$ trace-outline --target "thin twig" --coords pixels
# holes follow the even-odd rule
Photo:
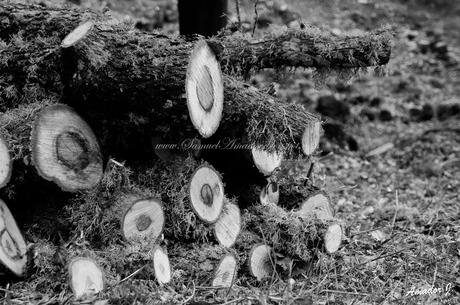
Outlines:
[[[341,275],[342,276],[343,276],[353,269],[358,268],[356,267],[362,266],[374,261],[382,259],[388,257],[390,257],[405,251],[411,249],[411,247],[407,247],[398,251],[385,255],[380,256],[376,258],[366,261],[351,267],[344,271]]]
[[[235,0],[235,4],[236,10],[238,21],[238,31],[241,31],[241,20],[240,9],[239,0]]]
[[[147,265],[146,263],[145,265],[141,267],[135,271],[131,274],[126,277],[118,282],[117,285],[118,285],[128,280],[136,275],[142,271]]]
[[[370,295],[366,293],[352,292],[345,291],[331,290],[322,290],[321,292],[333,293],[342,294],[359,295],[369,296]]]
[[[237,299],[231,300],[221,304],[222,305],[226,305],[239,302],[246,300],[246,298],[241,298]]]
[[[193,288],[192,293],[190,297],[184,300],[185,301],[180,304],[182,305],[187,304],[189,302],[193,299],[195,295],[196,289],[194,281],[192,281]]]
[[[252,37],[254,36],[255,32],[259,17],[258,13],[257,6],[259,2],[259,0],[256,0],[254,6],[255,18],[253,27],[252,32]]]

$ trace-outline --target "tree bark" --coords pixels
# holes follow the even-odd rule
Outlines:
[[[247,76],[251,71],[267,68],[301,67],[305,68],[330,69],[341,69],[383,65],[387,64],[391,55],[391,34],[385,30],[380,30],[357,36],[343,36],[339,37],[326,33],[321,32],[316,28],[311,27],[301,30],[291,29],[278,33],[268,35],[257,41],[249,40],[246,36],[237,34],[223,38],[211,38],[210,42],[214,42],[224,72]]]

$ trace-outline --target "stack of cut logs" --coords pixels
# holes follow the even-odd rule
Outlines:
[[[80,238],[87,242],[66,248],[65,257],[72,290],[77,298],[102,291],[114,276],[101,266],[110,264],[110,270],[136,269],[151,268],[158,282],[164,284],[173,281],[169,259],[192,276],[204,254],[214,263],[213,287],[231,287],[236,278],[238,266],[247,261],[245,270],[259,280],[272,277],[276,269],[276,252],[306,262],[315,259],[319,250],[332,254],[339,249],[342,239],[342,225],[334,216],[328,195],[316,189],[309,179],[311,173],[290,175],[289,160],[296,159],[296,163],[307,164],[319,145],[321,120],[299,105],[288,103],[244,83],[239,77],[261,68],[300,67],[356,67],[386,64],[390,54],[389,39],[386,33],[374,33],[357,37],[333,38],[304,30],[292,30],[255,42],[240,36],[227,36],[193,40],[136,31],[130,25],[93,12],[7,3],[1,3],[0,8],[0,176],[1,197],[13,205],[20,204],[24,184],[31,193],[50,182],[60,187],[54,191],[75,193],[68,204],[72,239]],[[0,200],[0,261],[9,272],[21,277],[27,276],[32,265],[28,246],[6,204]],[[200,145],[184,148],[184,138]],[[242,173],[240,160],[252,161]],[[245,188],[234,187],[240,178],[246,184]],[[126,159],[130,165],[121,164],[113,159]],[[244,206],[239,203],[240,196],[250,203]],[[115,258],[103,253],[118,253]]]

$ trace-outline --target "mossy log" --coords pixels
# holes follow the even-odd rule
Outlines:
[[[173,245],[170,250],[170,255],[171,263],[174,265],[175,273],[190,280],[202,286],[212,286],[218,288],[225,288],[230,287],[237,278],[237,274],[239,266],[239,262],[238,255],[235,250],[229,249],[216,245],[210,245],[204,244],[197,247],[196,245],[182,244],[178,243],[177,245]]]
[[[223,71],[246,75],[253,70],[266,68],[301,67],[307,68],[330,69],[357,68],[371,66],[384,65],[389,62],[391,54],[391,34],[386,29],[355,36],[345,36],[339,37],[331,35],[311,26],[301,29],[289,29],[265,36],[258,40],[250,40],[241,34],[226,37],[223,41],[219,38],[212,40],[220,51],[219,56]]]
[[[334,219],[324,220],[313,217],[309,217],[295,211],[288,211],[272,203],[255,205],[244,213],[243,217],[246,227],[261,237],[266,244],[272,247],[275,252],[279,253],[307,262],[314,258],[316,251],[320,251],[324,249],[329,253],[336,252],[342,240],[341,229],[339,237],[336,234],[338,221]],[[334,241],[330,244],[327,240],[331,235]],[[333,231],[333,236],[328,232]]]
[[[6,142],[12,160],[22,162],[26,164],[33,164],[39,176],[56,184],[65,191],[73,192],[94,187],[102,177],[102,158],[98,141],[91,129],[83,119],[69,106],[58,104],[48,106],[46,101],[37,104],[22,105],[2,115],[0,119],[0,135]]]
[[[210,69],[192,69],[196,76],[186,72],[195,64],[189,60],[195,49],[195,42],[153,33],[143,33],[133,30],[130,25],[113,21],[97,14],[65,9],[51,9],[34,6],[0,4],[3,10],[1,27],[6,24],[3,38],[1,67],[3,72],[0,93],[3,99],[0,110],[5,111],[21,103],[29,103],[50,96],[74,107],[96,130],[105,150],[114,155],[135,151],[149,157],[154,149],[145,146],[150,137],[159,135],[167,141],[177,141],[197,136],[195,126],[202,136],[209,137],[216,130],[220,116],[220,90],[217,74],[208,75],[213,65],[204,65]],[[311,126],[319,122],[317,117],[306,112],[302,106],[285,103],[229,76],[223,76],[225,105],[219,135],[212,140],[227,138],[235,139],[244,144],[263,147],[270,151],[309,151],[305,144],[311,133],[317,130]],[[188,90],[198,83],[208,87],[212,84],[216,113],[212,110],[203,124],[202,114],[193,112],[193,97],[206,113],[210,99],[209,90]],[[64,41],[64,49],[61,41],[77,27],[77,35]],[[92,26],[81,25],[83,29],[78,27],[84,20],[91,20]],[[211,127],[203,128],[207,123]],[[211,54],[211,49],[204,47]],[[189,113],[192,119],[190,124]]]

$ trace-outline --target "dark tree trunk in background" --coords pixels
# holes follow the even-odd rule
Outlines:
[[[208,37],[217,34],[222,28],[226,26],[227,18],[227,0],[179,0],[178,3],[179,16],[180,34],[184,35],[199,34]]]

